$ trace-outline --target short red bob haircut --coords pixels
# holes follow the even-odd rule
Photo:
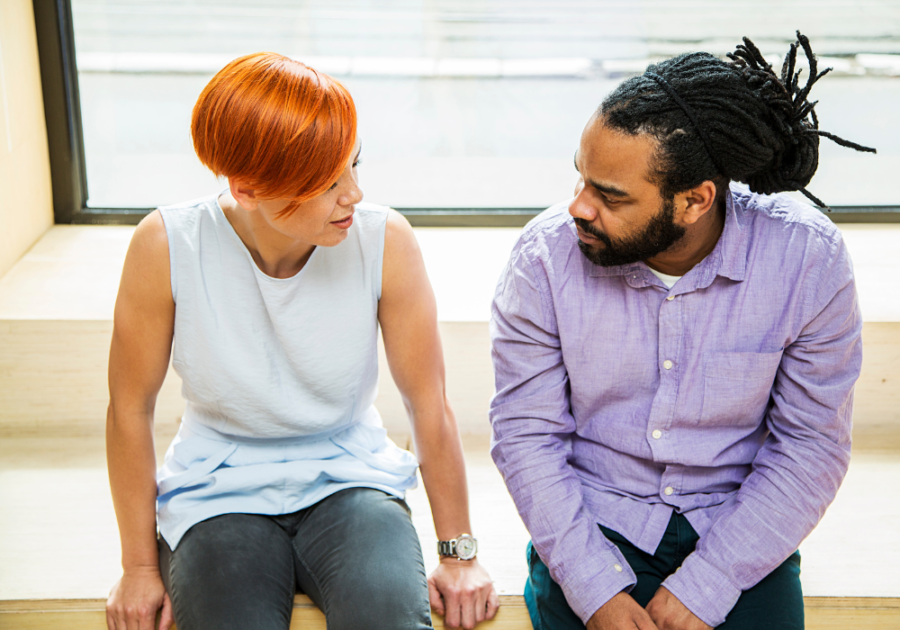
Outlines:
[[[218,176],[240,179],[262,199],[287,199],[292,201],[286,212],[328,190],[344,170],[355,146],[357,117],[353,100],[344,86],[336,80],[297,61],[275,53],[260,52],[235,59],[218,72],[203,90],[193,110],[191,130],[194,147],[200,161]]]

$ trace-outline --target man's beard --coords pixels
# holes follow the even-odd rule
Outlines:
[[[648,259],[667,250],[684,236],[686,229],[674,223],[674,201],[670,199],[663,202],[659,212],[655,215],[638,235],[614,243],[606,234],[600,232],[584,219],[574,218],[575,223],[582,231],[600,240],[603,244],[597,249],[579,239],[578,245],[583,254],[594,264],[605,267],[624,265]]]

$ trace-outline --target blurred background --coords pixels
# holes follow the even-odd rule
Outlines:
[[[687,51],[702,50],[723,56],[748,35],[778,69],[797,28],[809,37],[822,65],[835,70],[813,90],[822,129],[878,149],[878,156],[855,153],[823,140],[821,166],[809,189],[830,205],[900,205],[891,177],[900,170],[900,127],[895,116],[900,95],[900,2],[881,0],[557,0],[259,0],[72,0],[88,187],[88,208],[147,208],[213,193],[222,186],[195,159],[189,135],[190,110],[205,83],[228,61],[243,54],[267,49],[294,57],[345,82],[357,104],[363,146],[362,184],[368,201],[409,208],[542,208],[569,196],[576,178],[571,161],[584,124],[606,94],[622,79],[642,72],[649,62]]]

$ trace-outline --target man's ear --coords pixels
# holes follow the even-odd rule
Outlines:
[[[233,178],[228,179],[230,192],[235,201],[244,209],[248,211],[255,211],[258,207],[260,199],[256,196],[256,191],[248,186],[246,183],[239,179]]]
[[[676,203],[676,208],[680,208],[683,203],[683,210],[680,217],[681,223],[689,225],[694,224],[702,217],[715,208],[717,189],[716,185],[710,180],[706,180],[698,186],[683,193],[676,195],[676,201],[681,201],[681,204]]]

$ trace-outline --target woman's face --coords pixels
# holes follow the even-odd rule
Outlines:
[[[316,246],[335,246],[344,240],[353,221],[354,206],[362,200],[364,194],[358,185],[357,167],[360,162],[361,143],[359,139],[347,165],[331,188],[317,197],[300,204],[292,211],[286,214],[280,214],[291,202],[284,200],[259,200],[257,208],[259,215],[269,227],[284,236]]]

